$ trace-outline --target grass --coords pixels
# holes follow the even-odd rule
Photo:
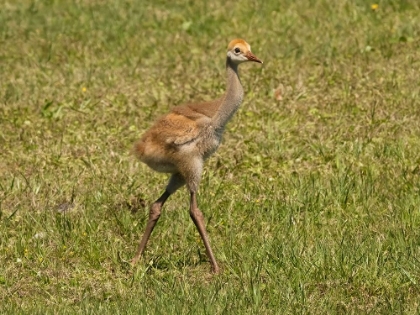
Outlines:
[[[416,0],[367,2],[363,1],[239,1],[124,1],[0,0],[0,32],[0,312],[7,314],[69,314],[74,313],[111,314],[418,314],[420,287],[420,83],[420,6]],[[163,191],[167,178],[148,169],[129,154],[133,143],[154,120],[173,106],[187,101],[214,98],[224,92],[224,54],[229,39],[243,36],[252,46],[253,52],[265,62],[263,66],[245,65],[240,69],[246,97],[240,110],[228,126],[223,145],[207,164],[200,189],[199,204],[205,216],[212,246],[224,272],[212,277],[199,235],[189,217],[187,193],[182,190],[170,198],[141,263],[132,269],[127,262],[133,256],[147,219],[148,205]]]

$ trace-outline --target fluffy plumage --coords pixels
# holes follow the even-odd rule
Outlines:
[[[133,260],[134,264],[140,257],[145,248],[148,239],[160,215],[161,209],[167,198],[179,188],[186,184],[191,196],[190,205],[190,214],[203,240],[207,254],[211,262],[213,272],[218,272],[219,268],[211,250],[204,224],[203,215],[197,206],[196,195],[200,181],[204,162],[210,155],[214,153],[220,144],[225,125],[231,119],[243,100],[243,90],[238,74],[238,65],[243,62],[250,61],[262,63],[256,56],[251,53],[250,45],[241,39],[236,39],[229,42],[226,62],[227,84],[226,93],[217,100],[199,103],[191,103],[173,108],[169,113],[158,119],[155,123],[141,138],[135,145],[134,152],[140,160],[156,171],[173,174],[162,196],[151,206],[148,223],[137,253]]]

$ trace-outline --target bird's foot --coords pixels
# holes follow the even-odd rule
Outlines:
[[[131,262],[130,263],[133,268],[137,263],[140,257],[136,256],[131,260]]]
[[[220,269],[218,265],[213,265],[211,268],[211,272],[216,275],[217,274],[221,273],[220,272]]]

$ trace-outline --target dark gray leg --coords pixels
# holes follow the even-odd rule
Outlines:
[[[137,253],[131,262],[134,265],[140,258],[145,249],[146,245],[155,226],[160,216],[162,207],[171,194],[181,187],[185,184],[185,182],[181,175],[177,174],[172,175],[164,193],[151,205],[149,213],[149,218],[144,234],[138,247]]]
[[[199,209],[197,205],[196,196],[196,192],[191,192],[190,209],[190,215],[199,232],[205,246],[207,255],[210,260],[211,265],[211,269],[213,273],[219,273],[220,269],[217,263],[209,243],[208,237],[205,226],[203,214]]]

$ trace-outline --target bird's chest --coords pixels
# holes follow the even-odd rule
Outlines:
[[[222,139],[222,132],[224,131],[216,132],[214,129],[210,128],[204,133],[203,137],[202,148],[202,152],[205,160],[209,157],[216,151],[220,144]]]

